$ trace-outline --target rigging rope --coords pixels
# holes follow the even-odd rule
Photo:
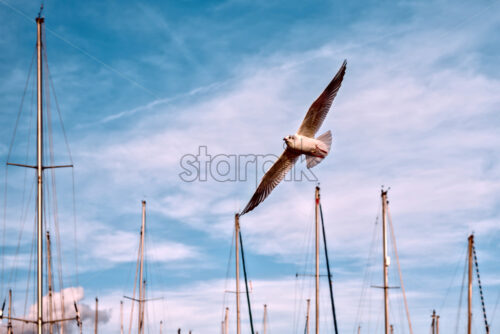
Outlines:
[[[402,275],[399,258],[396,244],[396,240],[395,236],[394,229],[392,222],[391,214],[390,213],[389,206],[387,206],[387,213],[390,229],[391,238],[393,246],[397,264],[399,277],[400,278],[401,288],[402,293],[405,307],[406,314],[408,321],[408,325],[410,334],[413,334],[411,322],[408,305],[403,281]]]
[[[493,311],[491,315],[490,327],[491,327],[495,318],[496,312],[500,299],[500,291],[499,291],[495,305],[495,308],[494,306]]]
[[[332,276],[330,268],[328,253],[325,229],[324,221],[321,203],[318,203],[319,207],[322,227],[324,246],[325,257],[326,259],[327,271],[329,287],[331,305],[332,309],[333,321],[335,332],[337,334],[338,334],[337,322],[334,302],[333,289]]]
[[[22,95],[20,107],[19,107],[16,119],[13,133],[9,147],[6,162],[9,162],[16,136],[18,126],[23,107],[28,85],[30,80],[31,75],[36,52],[36,48],[35,46],[32,56],[30,64],[28,71],[28,75],[25,84],[24,90]],[[7,185],[8,173],[8,169],[6,166],[5,170],[4,185],[4,195],[3,220],[2,243],[2,256],[1,265],[2,275],[0,290],[2,293],[4,290],[4,273],[5,265],[4,261],[5,255],[5,245],[6,225],[7,195]]]
[[[56,176],[55,169],[51,167],[50,174],[50,183],[46,182],[47,192],[51,193],[52,197],[52,216],[56,237],[57,261],[58,266],[57,270],[59,282],[61,316],[64,320],[65,316],[64,287],[62,269],[62,259],[61,242],[59,222],[58,211],[58,203],[56,187]],[[49,162],[51,166],[55,165],[54,145],[52,124],[51,101],[50,80],[44,77],[45,99],[45,106],[46,104],[45,112],[47,116],[46,125],[48,130],[45,136],[48,136]],[[47,55],[45,39],[45,26],[42,26],[43,31],[42,36],[42,49],[44,57],[42,58],[46,77],[50,78],[50,74]],[[49,186],[52,187],[50,192]]]
[[[239,236],[241,252],[241,253],[243,268],[245,282],[247,301],[249,314],[249,318],[251,329],[251,333],[254,334],[253,318],[252,317],[251,305],[249,293],[247,277],[246,266],[245,262],[243,246],[241,230],[240,229]]]
[[[457,312],[456,324],[455,329],[455,333],[458,333],[458,331],[460,319],[461,306],[462,306],[463,293],[465,286],[465,279],[467,271],[467,265],[468,255],[466,252],[466,255],[464,265],[464,270],[462,279],[460,295],[459,300],[459,304]]]
[[[294,304],[293,333],[298,334],[301,328],[299,325],[303,318],[304,292],[306,289],[306,282],[309,283],[307,296],[311,296],[313,280],[306,280],[304,275],[299,281],[299,275],[297,271],[295,282]],[[314,208],[312,206],[309,212],[306,226],[303,235],[304,237],[302,241],[300,249],[304,249],[303,255],[302,268],[299,268],[300,272],[307,273],[312,272],[313,263],[311,260],[313,256],[312,243],[313,237],[314,225],[312,217]]]
[[[231,247],[230,245],[228,260],[226,270],[226,276],[225,280],[223,297],[222,310],[221,315],[222,313],[221,319],[224,320],[225,318],[225,310],[227,303],[227,293],[229,281],[230,269],[231,269],[232,257],[234,247],[235,237],[235,232],[233,228],[233,231],[231,241]]]
[[[478,283],[482,308],[484,321],[486,332],[488,334],[489,332],[489,328],[487,318],[485,305],[484,300],[483,293],[480,276],[477,258],[476,253],[475,244],[473,240],[472,245],[473,255],[475,264]]]
[[[374,254],[374,249],[376,240],[377,242],[378,230],[377,226],[378,224],[379,216],[377,213],[373,227],[372,236],[369,250],[364,270],[363,281],[361,288],[361,292],[359,300],[358,305],[355,321],[355,326],[352,333],[356,333],[361,325],[364,314],[364,310],[363,303],[364,303],[367,290],[372,291],[367,289],[368,283],[371,282],[372,277],[373,273],[370,269],[370,265],[372,261]],[[371,308],[371,300],[372,299],[368,298],[369,308]],[[368,332],[370,331],[370,327],[371,321],[369,323]],[[380,212],[380,206],[378,210]]]
[[[140,238],[140,240],[138,250],[138,255],[137,259],[135,276],[134,280],[134,284],[132,300],[129,324],[129,329],[128,333],[131,334],[133,318],[133,313],[134,309],[136,292],[137,280],[138,275],[140,258],[142,243],[142,238]],[[142,234],[142,224],[141,226],[141,236]]]

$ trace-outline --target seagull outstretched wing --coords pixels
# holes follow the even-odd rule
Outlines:
[[[297,133],[301,135],[313,138],[321,126],[341,85],[346,69],[347,60],[345,60],[335,76],[323,92],[313,103],[309,109]]]
[[[308,137],[313,138],[321,126],[326,116],[341,85],[346,69],[347,62],[345,60],[337,73],[320,96],[314,102],[309,109],[297,133],[297,134]],[[240,214],[240,216],[252,210],[263,201],[271,192],[283,179],[288,171],[292,168],[300,154],[287,148],[280,157],[267,172],[262,179],[256,191],[245,208]]]
[[[271,192],[283,179],[289,170],[292,168],[300,154],[297,153],[287,148],[273,165],[266,173],[262,179],[257,189],[247,205],[244,209],[240,214],[240,216],[252,210],[263,201]]]

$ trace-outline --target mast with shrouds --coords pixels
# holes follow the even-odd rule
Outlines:
[[[145,328],[146,310],[145,303],[149,301],[154,301],[163,299],[162,297],[156,298],[147,298],[146,293],[146,280],[144,277],[145,273],[145,260],[146,220],[146,201],[142,200],[142,215],[138,254],[134,284],[133,293],[132,297],[126,296],[122,296],[125,298],[132,301],[130,312],[129,325],[128,333],[131,334],[132,330],[135,303],[138,303],[137,320],[137,328],[138,334],[144,334]],[[136,299],[136,289],[138,285],[139,295]],[[163,326],[163,322],[161,322],[161,327]],[[121,325],[121,330],[123,329],[123,325]]]
[[[57,220],[57,208],[55,190],[56,186],[54,169],[58,168],[73,167],[73,164],[59,165],[54,164],[53,141],[51,130],[50,102],[50,93],[48,88],[53,87],[46,59],[44,17],[42,17],[43,4],[38,16],[35,20],[37,32],[35,53],[36,57],[36,138],[35,147],[36,155],[35,164],[9,162],[15,140],[18,124],[22,111],[23,103],[21,103],[14,133],[7,158],[7,165],[35,169],[36,198],[35,203],[35,220],[34,243],[36,243],[36,278],[35,301],[32,308],[33,312],[29,317],[21,317],[13,316],[10,307],[7,317],[1,311],[0,319],[8,319],[7,333],[13,333],[25,330],[24,325],[34,326],[34,333],[43,334],[47,329],[50,334],[54,333],[54,326],[59,327],[59,333],[65,333],[65,323],[74,319],[81,331],[82,324],[76,300],[73,302],[75,310],[74,316],[65,316],[65,309],[64,292],[62,287],[61,256],[59,233],[59,226]],[[48,218],[50,214],[54,219],[58,246],[59,282],[60,290],[59,297],[61,304],[57,313],[53,304],[54,287],[50,236]],[[51,191],[53,208],[50,209],[45,199]],[[46,182],[45,170],[52,170],[50,182]],[[30,70],[23,95],[23,102],[31,75]],[[46,231],[47,244],[46,251],[44,248],[44,231]],[[44,298],[45,276],[47,280],[47,294]],[[9,294],[10,306],[12,303],[12,293],[9,288]],[[29,145],[27,145],[26,161],[28,159]],[[62,127],[59,108],[56,97],[56,102]],[[45,150],[50,149],[50,153],[46,157]],[[22,236],[22,228],[19,237],[19,243]],[[46,264],[47,273],[43,272]],[[19,324],[20,328],[16,328],[15,323]],[[43,77],[45,73],[49,79]],[[48,138],[48,142],[45,142],[44,138]],[[28,135],[28,144],[31,142]],[[6,198],[3,203],[6,207]],[[44,131],[47,126],[49,131]],[[44,114],[48,116],[46,121]]]

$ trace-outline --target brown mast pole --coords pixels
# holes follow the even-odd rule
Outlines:
[[[227,306],[225,310],[224,325],[224,333],[222,334],[228,334],[228,319],[229,309]]]
[[[120,333],[123,334],[124,330],[123,321],[123,301],[120,301]]]
[[[468,322],[467,333],[470,334],[472,333],[472,294],[473,272],[473,248],[474,236],[470,235],[468,239]]]
[[[46,232],[47,244],[47,259],[48,291],[48,300],[49,306],[48,304],[49,312],[49,334],[53,334],[53,327],[52,322],[53,318],[53,301],[52,299],[53,295],[52,278],[51,257],[51,250],[50,235],[49,231]]]
[[[235,247],[236,269],[236,291],[237,323],[237,334],[241,334],[240,319],[240,295],[239,272],[240,267],[239,262],[239,214],[235,214]]]
[[[383,233],[383,276],[384,284],[383,288],[384,292],[384,314],[385,330],[385,334],[389,334],[390,327],[389,320],[389,311],[388,288],[388,275],[389,259],[387,255],[387,223],[386,219],[387,213],[387,191],[382,190],[381,194],[382,202],[382,219],[383,225],[382,223]]]
[[[140,262],[140,269],[139,292],[139,299],[138,303],[139,307],[138,312],[138,334],[143,334],[143,312],[144,304],[143,306],[144,292],[143,272],[144,260],[144,243],[145,235],[146,213],[146,201],[142,200],[142,219],[141,234],[140,257],[141,255]]]
[[[267,304],[264,304],[264,308],[263,325],[263,334],[267,334]]]
[[[43,99],[42,88],[43,84],[42,79],[42,26],[45,20],[40,16],[36,18],[37,28],[37,107],[37,177],[38,181],[37,192],[37,334],[43,334],[43,123],[42,119],[43,115]]]
[[[432,334],[436,334],[436,329],[435,331],[436,326],[435,321],[436,317],[436,313],[434,309],[433,312],[431,316],[432,320],[431,325],[431,330]]]
[[[7,332],[8,334],[12,334],[12,323],[11,319],[12,313],[11,315],[12,301],[12,291],[13,290],[9,289],[9,302],[8,315],[8,319]]]
[[[319,334],[319,275],[319,209],[320,193],[320,189],[318,185],[315,190],[315,334]]]
[[[310,299],[307,299],[307,306],[306,323],[306,334],[310,334]]]
[[[95,311],[95,324],[94,333],[97,334],[98,334],[98,299],[96,296],[95,300],[96,304]]]

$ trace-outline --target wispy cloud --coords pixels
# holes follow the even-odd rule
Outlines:
[[[321,42],[303,48],[304,40],[296,41],[300,47],[282,47],[274,43],[234,62],[230,78],[214,79],[215,84],[158,99],[125,107],[126,103],[88,118],[79,129],[91,132],[74,140],[79,196],[83,201],[79,221],[82,270],[106,270],[134,261],[138,236],[131,217],[138,211],[137,198],[147,196],[157,233],[155,257],[160,264],[177,264],[185,270],[184,281],[174,289],[158,288],[157,293],[166,295],[166,306],[159,301],[155,307],[166,310],[169,330],[179,328],[210,332],[218,330],[221,311],[223,280],[201,278],[183,260],[214,263],[225,262],[218,257],[229,246],[233,225],[233,217],[254,191],[256,173],[252,171],[248,182],[181,182],[179,162],[183,154],[197,154],[199,145],[206,145],[211,154],[279,154],[282,149],[281,136],[295,131],[311,102],[319,95],[344,58],[349,59],[346,78],[323,128],[334,132],[333,154],[314,170],[321,182],[323,207],[334,266],[342,329],[353,329],[364,261],[379,210],[379,186],[390,186],[390,205],[411,307],[418,330],[428,329],[428,311],[441,303],[451,274],[469,233],[475,230],[480,261],[485,265],[491,290],[497,288],[494,262],[498,235],[500,161],[498,157],[498,114],[500,81],[494,69],[486,66],[490,41],[498,23],[498,16],[492,14],[498,4],[440,3],[401,3],[393,10],[408,15],[393,21],[375,8],[365,10],[374,14],[334,33],[310,22],[309,27],[295,26],[289,32],[294,36],[328,35]],[[255,306],[269,302],[272,332],[290,332],[290,323],[303,326],[304,298],[295,296],[292,267],[305,265],[312,221],[314,182],[282,183],[261,206],[241,219],[248,257],[268,260],[252,270]],[[145,15],[154,21],[153,29],[164,28],[165,40],[171,40],[188,63],[196,68],[204,61],[192,52],[186,39],[153,10],[143,7]],[[118,328],[118,292],[93,289],[103,294],[103,308],[114,310],[106,329],[111,332]],[[274,268],[284,268],[280,276],[262,280]],[[150,318],[157,324],[166,314]],[[373,291],[374,303],[381,297]],[[376,314],[366,321],[376,323]],[[130,71],[139,71],[137,63]],[[454,282],[453,293],[460,287]],[[293,309],[300,302],[302,309]]]

